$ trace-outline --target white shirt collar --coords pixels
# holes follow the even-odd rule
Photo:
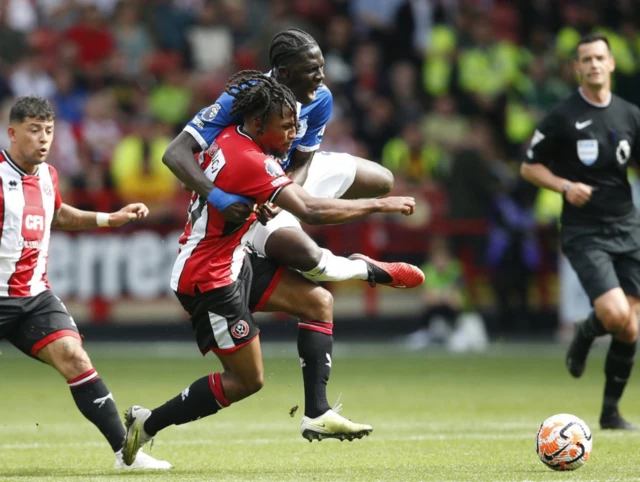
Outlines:
[[[601,103],[597,103],[590,100],[586,97],[582,89],[582,87],[579,87],[578,91],[584,101],[591,105],[595,107],[602,108],[608,107],[610,105],[612,98],[612,94],[613,93],[609,92],[609,96],[607,100],[605,102]]]

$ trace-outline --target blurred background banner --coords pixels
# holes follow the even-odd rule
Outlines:
[[[572,53],[580,35],[593,30],[607,34],[617,63],[613,91],[633,103],[640,104],[640,6],[633,1],[365,0],[0,0],[0,149],[8,146],[6,135],[8,108],[17,96],[35,94],[50,98],[56,109],[56,135],[49,160],[60,172],[63,201],[87,210],[112,211],[131,201],[147,202],[153,214],[147,221],[120,230],[77,234],[57,233],[52,240],[49,275],[52,287],[83,326],[105,328],[135,324],[189,326],[167,283],[177,249],[176,238],[184,226],[189,196],[161,161],[168,143],[200,109],[215,102],[230,75],[241,69],[268,69],[268,46],[274,34],[290,26],[306,30],[317,40],[324,54],[326,83],[333,93],[335,107],[320,150],[346,152],[381,163],[395,174],[394,194],[412,194],[419,200],[415,216],[405,219],[377,216],[346,225],[308,229],[319,244],[341,254],[359,252],[388,261],[402,260],[426,267],[428,282],[423,289],[401,292],[354,282],[331,285],[336,301],[336,319],[350,319],[356,327],[366,323],[399,335],[413,333],[416,345],[435,339],[456,326],[463,313],[478,317],[492,336],[547,337],[569,333],[585,306],[571,268],[560,263],[556,232],[561,200],[558,194],[542,192],[519,178],[518,170],[535,127],[551,106],[577,88]],[[632,173],[633,190],[640,190],[636,172]]]

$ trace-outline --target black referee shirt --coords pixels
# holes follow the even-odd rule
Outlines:
[[[589,202],[581,207],[575,207],[565,200],[561,220],[562,225],[589,225],[622,221],[633,217],[635,210],[627,177],[627,166],[630,159],[640,160],[640,108],[612,94],[609,104],[595,104],[587,99],[579,91],[554,106],[535,132],[525,162],[532,164],[540,163],[549,167],[553,173],[570,181],[579,182],[593,186],[594,191]]]

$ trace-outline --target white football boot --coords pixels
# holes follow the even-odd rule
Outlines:
[[[145,408],[140,406],[134,405],[125,412],[125,426],[126,432],[124,444],[122,451],[123,460],[126,465],[131,466],[135,461],[141,447],[150,440],[153,441],[153,437],[149,436],[144,430],[143,426],[144,422],[148,419],[151,414],[151,410]],[[141,455],[147,455],[143,453]]]
[[[162,460],[158,460],[140,450],[136,455],[134,462],[130,465],[125,464],[123,457],[123,451],[122,449],[116,453],[116,459],[114,465],[114,469],[136,469],[159,470],[165,470],[173,468],[172,464],[167,461]]]
[[[347,440],[351,441],[362,438],[369,435],[373,429],[370,425],[355,423],[345,418],[337,413],[340,409],[338,406],[335,410],[330,409],[322,415],[315,418],[303,417],[301,424],[301,433],[303,437],[311,442],[315,440],[321,441],[326,438],[334,438],[342,441]]]

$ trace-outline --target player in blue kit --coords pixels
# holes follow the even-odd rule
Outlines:
[[[289,29],[275,35],[270,48],[271,71],[265,74],[274,77],[293,91],[298,103],[299,126],[297,135],[291,147],[280,163],[289,176],[304,187],[312,196],[323,198],[347,198],[378,197],[388,193],[393,185],[393,176],[387,169],[373,162],[343,153],[318,152],[324,131],[331,114],[333,99],[331,92],[323,83],[324,58],[315,40],[308,33],[295,29]],[[423,283],[424,275],[417,267],[404,263],[382,263],[359,254],[352,255],[350,259],[338,256],[320,247],[301,229],[299,221],[286,210],[257,229],[250,243],[257,252],[300,271],[305,277],[314,281],[341,281],[349,279],[367,280],[370,285],[382,284],[399,288],[411,288]],[[208,149],[222,130],[230,125],[240,124],[243,120],[231,114],[232,97],[225,93],[212,105],[200,111],[169,146],[163,158],[164,162],[182,182],[225,214],[238,207],[234,202],[241,198],[211,187],[193,158],[193,154]]]

